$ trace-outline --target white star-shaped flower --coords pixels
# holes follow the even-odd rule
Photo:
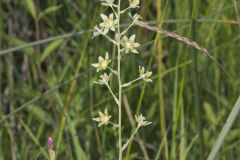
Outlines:
[[[139,70],[140,76],[144,81],[148,82],[152,82],[153,81],[149,78],[152,74],[152,72],[146,71],[145,72],[145,68],[140,66],[139,65]]]
[[[108,81],[110,80],[112,74],[111,72],[108,76],[105,72],[103,75],[100,75],[100,79],[97,81],[94,82],[98,84],[103,84],[108,85]]]
[[[91,119],[97,122],[98,122],[98,127],[102,126],[103,125],[107,125],[108,124],[111,117],[112,116],[108,115],[108,112],[106,108],[103,114],[100,110],[99,113],[99,117],[95,118],[93,118]]]
[[[114,18],[113,14],[110,14],[108,18],[106,15],[102,14],[100,15],[103,21],[104,22],[100,23],[100,27],[102,27],[104,31],[103,30],[103,34],[109,33],[108,32],[109,30],[114,31],[115,31],[115,26],[116,26],[118,22],[115,18],[115,21]]]
[[[139,43],[135,43],[135,39],[136,37],[134,33],[130,38],[128,38],[125,36],[122,38],[121,43],[124,48],[125,52],[126,53],[130,52],[138,54],[137,53],[139,52],[135,49],[141,45]]]
[[[101,71],[99,70],[103,70],[107,69],[108,65],[111,61],[109,58],[108,53],[108,52],[106,52],[105,58],[104,58],[100,56],[99,55],[98,62],[99,63],[95,63],[91,65],[96,68],[97,68],[97,72]]]
[[[139,127],[144,126],[146,126],[152,123],[153,122],[149,122],[145,120],[147,119],[143,116],[142,115],[141,113],[139,116],[136,116],[135,114],[135,118],[137,122]]]

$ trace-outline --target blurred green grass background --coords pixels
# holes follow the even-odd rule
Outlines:
[[[112,65],[116,66],[116,49],[101,37],[92,39],[91,27],[100,22],[99,13],[109,14],[109,10],[101,6],[98,0],[0,0],[0,7],[0,112],[0,160],[13,159],[28,160],[47,159],[47,137],[52,136],[55,141],[55,149],[59,159],[99,159],[106,160],[117,159],[117,131],[109,127],[98,128],[92,120],[96,115],[98,111],[107,108],[113,117],[113,121],[117,121],[118,111],[111,96],[104,87],[92,84],[99,77],[90,65],[96,62],[98,55],[103,56],[108,50],[113,61]],[[123,81],[127,82],[138,75],[138,65],[148,66],[153,72],[153,83],[149,85],[141,82],[124,91],[123,106],[123,137],[126,141],[134,127],[134,123],[130,123],[135,114],[141,113],[154,123],[141,130],[124,155],[125,159],[206,159],[216,140],[239,94],[240,82],[240,58],[239,54],[240,46],[240,29],[239,10],[240,0],[141,0],[141,9],[132,11],[139,13],[145,21],[193,40],[210,51],[217,60],[226,67],[227,71],[233,75],[233,80],[225,74],[217,64],[199,51],[181,42],[146,30],[135,26],[130,32],[136,34],[137,39],[142,45],[138,56],[132,54],[123,58]],[[235,160],[240,159],[240,140],[239,117],[225,140],[216,159],[224,160]],[[117,85],[114,78],[111,83],[113,89],[117,92]],[[121,23],[126,24],[130,22],[126,16]],[[128,0],[122,0],[123,7],[128,5]]]

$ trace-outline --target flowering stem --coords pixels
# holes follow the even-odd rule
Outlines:
[[[138,78],[129,82],[122,85],[122,87],[126,87],[137,81],[142,79],[143,78],[139,77]]]
[[[118,124],[112,123],[114,122],[109,121],[109,125],[110,124],[114,127],[118,127]]]
[[[119,101],[113,92],[108,84],[106,82],[105,86],[106,85],[113,97],[116,103],[119,104]]]
[[[116,8],[118,8],[118,5],[113,4],[112,6]]]
[[[131,8],[132,7],[129,7],[125,9],[120,12],[122,14],[126,12],[127,10]]]
[[[123,48],[119,51],[122,52],[126,49],[124,48]]]
[[[117,75],[118,75],[117,71],[113,70],[112,68],[107,66],[107,68],[111,70],[111,72]]]
[[[121,9],[121,0],[118,1],[117,14],[118,15],[117,18],[118,22],[117,29],[117,43],[118,59],[118,76],[119,92],[118,104],[119,112],[118,131],[119,137],[118,141],[119,149],[119,160],[122,160],[122,136],[121,134],[122,124],[121,120],[122,122],[122,110],[121,105],[122,97],[122,93],[121,76],[121,46],[120,41],[121,37],[120,24],[120,19],[121,13],[120,15]]]
[[[133,138],[135,134],[136,134],[138,130],[141,126],[139,124],[131,136],[123,146],[122,149],[122,153],[124,151]]]
[[[101,34],[114,44],[117,45],[117,42],[105,34],[103,33],[101,33]]]
[[[120,34],[123,35],[134,25],[135,25],[135,22],[133,22]]]
[[[110,6],[116,17],[118,17],[118,16],[114,8],[112,7],[114,6]]]

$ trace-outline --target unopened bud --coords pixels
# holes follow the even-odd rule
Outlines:
[[[47,144],[48,146],[48,150],[52,150],[54,145],[54,142],[52,137],[49,137],[48,140]]]

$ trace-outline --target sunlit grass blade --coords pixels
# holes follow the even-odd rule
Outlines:
[[[236,119],[239,114],[240,108],[240,96],[237,101],[231,111],[231,112],[228,117],[218,137],[207,159],[208,160],[213,160],[215,159],[217,154],[225,139],[230,131],[230,130]]]

